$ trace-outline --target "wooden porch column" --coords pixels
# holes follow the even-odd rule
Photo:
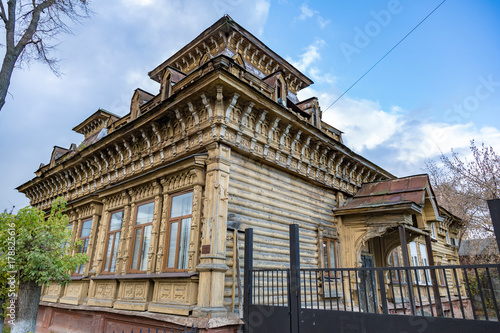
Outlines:
[[[224,285],[225,273],[228,269],[226,262],[226,225],[228,206],[227,208],[230,163],[230,148],[217,142],[208,145],[208,158],[206,162],[206,174],[204,208],[204,221],[202,230],[200,262],[196,268],[200,272],[199,281],[198,303],[193,312],[193,316],[200,317],[208,317],[226,316],[227,310],[223,305],[224,297]]]
[[[440,296],[439,289],[437,282],[436,273],[436,269],[431,269],[430,271],[433,291],[437,315],[441,317],[444,316],[443,311],[441,300]],[[433,256],[432,245],[430,235],[426,235],[425,237],[426,243],[426,247],[427,255],[430,267],[435,265]]]
[[[404,264],[406,268],[406,274],[407,280],[408,290],[410,301],[410,308],[412,315],[416,314],[415,302],[411,272],[409,269],[410,265],[406,235],[406,231],[404,225],[399,225],[398,230],[399,228],[400,241],[401,245]]]

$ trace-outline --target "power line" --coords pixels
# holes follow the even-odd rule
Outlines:
[[[322,112],[325,112],[339,100],[352,88],[364,77],[375,67],[388,55],[401,43],[415,30],[428,18],[442,5],[447,1],[445,0],[444,0],[436,7],[425,17],[410,31],[396,44],[382,57],[370,68],[357,80],[345,91],[333,102]]]

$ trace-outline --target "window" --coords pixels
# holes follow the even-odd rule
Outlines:
[[[188,270],[188,256],[191,222],[192,212],[193,192],[188,192],[171,196],[170,201],[170,209],[168,223],[166,265],[166,270]]]
[[[417,249],[417,245],[415,242],[411,242],[410,245],[410,250],[412,262],[412,266],[415,267],[421,266],[419,264]],[[421,283],[421,275],[419,270],[418,269],[414,269],[413,271],[415,275],[415,276],[416,283]]]
[[[426,247],[424,244],[420,244],[420,253],[422,261],[423,266],[429,266],[427,252]],[[429,284],[431,284],[430,270],[426,269],[427,270],[424,270],[428,285]],[[423,283],[425,282],[424,280]]]
[[[87,251],[89,240],[92,224],[92,219],[88,219],[90,220],[83,221],[79,239],[80,239],[82,243],[78,249],[78,253],[87,253]],[[75,273],[78,274],[83,274],[84,264],[81,264],[81,265],[77,267]]]
[[[449,232],[450,231],[446,230],[446,244],[450,245],[450,237]]]
[[[438,284],[442,286],[445,285],[445,278],[444,271],[445,270],[441,269],[436,270],[438,271]],[[439,266],[441,266],[441,263],[436,264]]]
[[[280,80],[278,78],[276,86],[277,92],[277,101],[281,103],[282,99],[282,84]]]
[[[400,267],[399,258],[399,252],[397,248],[395,248],[391,253],[389,256],[389,266],[392,267]],[[391,281],[395,283],[404,282],[404,275],[401,275],[399,270],[392,270],[390,271],[391,277]]]
[[[436,239],[436,233],[435,224],[433,223],[431,223],[431,238]]]
[[[154,209],[154,201],[138,205],[134,222],[134,228],[132,234],[133,239],[132,258],[130,265],[130,271],[143,272],[147,269],[148,254],[150,243]]]
[[[452,245],[454,246],[458,246],[458,240],[455,238],[451,238]]]
[[[337,260],[338,256],[337,245],[337,241],[334,239],[324,238],[323,241],[324,266],[324,268],[338,268],[338,262]]]
[[[118,252],[119,245],[121,236],[123,219],[124,214],[123,210],[112,213],[110,218],[109,227],[106,239],[107,239],[106,243],[105,252],[106,255],[104,263],[103,272],[111,273],[115,272]]]

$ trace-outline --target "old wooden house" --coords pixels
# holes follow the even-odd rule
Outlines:
[[[137,89],[132,95],[130,113],[121,117],[100,108],[72,130],[84,135],[83,143],[67,148],[55,147],[48,165],[40,165],[35,178],[18,187],[36,208],[48,209],[55,198],[63,196],[67,201],[73,237],[83,241],[82,251],[90,257],[89,261],[74,271],[71,282],[65,286],[54,284],[44,287],[37,324],[40,332],[65,332],[76,331],[109,332],[114,329],[170,327],[171,323],[233,332],[241,325],[244,230],[252,226],[255,236],[255,268],[288,266],[288,225],[299,224],[301,240],[300,256],[303,267],[345,267],[398,265],[403,260],[397,249],[401,244],[400,227],[404,225],[411,256],[418,256],[412,264],[425,265],[429,259],[425,247],[425,235],[432,235],[434,262],[455,263],[459,259],[452,240],[457,238],[461,222],[438,206],[426,175],[398,178],[344,146],[341,131],[323,121],[317,98],[300,101],[296,93],[312,84],[311,80],[229,17],[225,16],[148,74],[161,85],[158,94]]]

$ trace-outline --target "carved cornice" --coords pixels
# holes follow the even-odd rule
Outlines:
[[[225,71],[213,73],[196,82],[201,88],[183,90],[175,100],[168,99],[152,111],[145,112],[132,122],[110,134],[62,164],[50,169],[42,177],[38,177],[17,188],[28,195],[32,205],[46,210],[57,196],[62,196],[68,201],[75,200],[128,179],[139,176],[164,164],[173,162],[196,151],[203,151],[203,147],[215,141],[221,141],[258,158],[302,176],[353,195],[364,181],[392,178],[390,174],[351,152],[344,146],[304,121],[290,111],[268,99],[263,99],[260,92],[250,87],[233,75]],[[227,64],[220,64],[224,70]],[[235,87],[239,89],[236,94]]]

